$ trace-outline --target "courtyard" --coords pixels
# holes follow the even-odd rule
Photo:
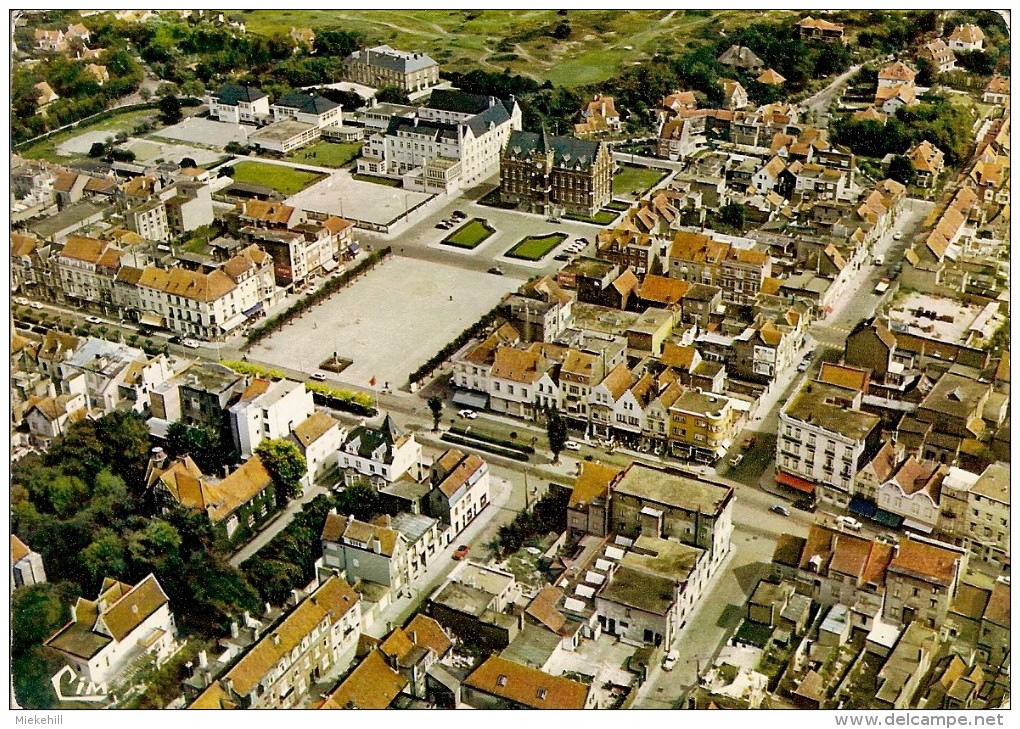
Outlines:
[[[241,124],[230,124],[203,118],[189,117],[177,124],[154,133],[152,136],[167,138],[187,143],[192,143],[205,146],[222,148],[231,142],[237,142],[243,145],[248,143],[248,129]]]
[[[371,182],[364,182],[354,179],[349,171],[340,169],[331,174],[327,178],[289,198],[287,204],[307,210],[359,220],[376,225],[386,225],[402,216],[432,196],[423,193],[401,189],[388,188]]]
[[[333,296],[251,349],[252,359],[310,373],[315,372],[318,364],[335,352],[354,362],[337,378],[360,387],[368,387],[374,377],[377,387],[397,388],[405,384],[409,374],[497,304],[504,294],[518,288],[522,281],[509,276],[496,276],[468,271],[451,266],[392,256],[356,283]]]

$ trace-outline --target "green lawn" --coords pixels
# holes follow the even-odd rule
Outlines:
[[[352,174],[353,179],[364,182],[368,182],[393,187],[399,187],[402,182],[398,179],[392,179],[384,177],[361,174]]]
[[[633,165],[623,164],[619,172],[615,174],[613,181],[613,194],[619,196],[627,196],[636,193],[640,194],[645,192],[662,180],[668,174],[663,170],[637,166]]]
[[[244,160],[235,163],[233,177],[235,181],[272,187],[284,195],[292,195],[297,193],[324,178],[324,174],[294,169],[286,166]]]
[[[337,168],[344,166],[359,156],[362,146],[360,142],[353,142],[337,143],[321,141],[309,146],[297,150],[286,158],[292,161],[326,167]]]
[[[542,258],[567,238],[567,233],[559,232],[542,237],[531,236],[523,239],[505,253],[506,257],[535,261]]]
[[[135,127],[142,122],[155,119],[158,113],[155,109],[146,109],[125,112],[108,117],[90,125],[84,125],[57,133],[46,139],[29,146],[18,152],[23,158],[40,159],[56,163],[66,162],[74,157],[61,156],[57,152],[57,147],[67,141],[85,132],[108,131],[112,136],[121,131],[132,132]],[[80,155],[83,159],[86,155]]]
[[[563,216],[568,219],[592,223],[600,225],[607,225],[613,222],[619,213],[603,210],[601,210],[592,217],[571,213],[567,213]]]
[[[477,218],[474,218],[445,238],[442,242],[445,245],[449,245],[462,248],[472,249],[476,247],[496,231],[485,221]]]

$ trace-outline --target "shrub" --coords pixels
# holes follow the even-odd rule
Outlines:
[[[528,454],[495,445],[469,437],[462,437],[448,432],[441,435],[441,440],[455,444],[481,449],[503,457],[519,461],[525,462],[529,460]]]
[[[451,427],[448,432],[471,439],[482,441],[524,453],[533,454],[535,451],[534,447],[526,444],[521,444],[508,440],[478,432],[471,432],[459,427]]]
[[[409,382],[418,382],[426,377],[442,364],[445,360],[496,320],[498,315],[499,304],[480,318],[477,322],[467,329],[417,369],[409,375]]]

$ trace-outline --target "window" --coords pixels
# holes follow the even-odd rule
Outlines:
[[[536,698],[540,700],[545,700],[547,696],[547,688],[539,688],[536,692]]]
[[[505,674],[500,674],[497,679],[497,686],[506,686],[508,678]]]

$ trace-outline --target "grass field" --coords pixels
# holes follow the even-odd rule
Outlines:
[[[146,109],[132,111],[113,115],[91,125],[82,125],[76,128],[63,131],[30,146],[19,152],[21,156],[33,159],[41,159],[56,163],[65,162],[71,158],[57,154],[56,148],[68,140],[85,132],[99,132],[108,131],[112,135],[120,131],[130,132],[141,122],[154,119],[158,114],[157,110]]]
[[[535,261],[541,259],[567,238],[567,234],[559,232],[550,235],[538,237],[532,236],[523,239],[505,253],[506,257]]]
[[[476,218],[474,218],[445,238],[442,242],[443,244],[468,249],[474,249],[496,231],[486,221]]]
[[[572,213],[567,213],[562,217],[573,220],[592,223],[600,225],[607,225],[616,219],[617,213],[604,210],[601,210],[592,217],[585,216]]]
[[[324,178],[325,176],[319,173],[303,171],[284,166],[244,160],[235,163],[233,178],[237,182],[269,186],[275,189],[284,195],[293,195]]]
[[[765,17],[793,17],[788,11],[616,10],[571,10],[562,15],[555,9],[534,10],[252,10],[229,12],[230,17],[244,22],[248,31],[266,35],[287,34],[292,26],[319,29],[333,28],[359,32],[371,46],[382,42],[404,50],[426,52],[448,70],[468,72],[474,68],[498,72],[506,70],[569,87],[605,81],[630,64],[647,59],[660,50],[676,51],[696,40],[720,38],[720,32],[728,32]],[[552,38],[551,32],[561,23],[567,23],[572,33],[565,39]]]
[[[360,142],[337,143],[322,141],[296,151],[286,158],[291,161],[325,167],[338,168],[343,166],[355,159],[359,155],[362,146]]]
[[[619,172],[613,178],[613,194],[619,196],[625,196],[635,193],[643,193],[663,179],[667,173],[662,170],[623,164]]]

